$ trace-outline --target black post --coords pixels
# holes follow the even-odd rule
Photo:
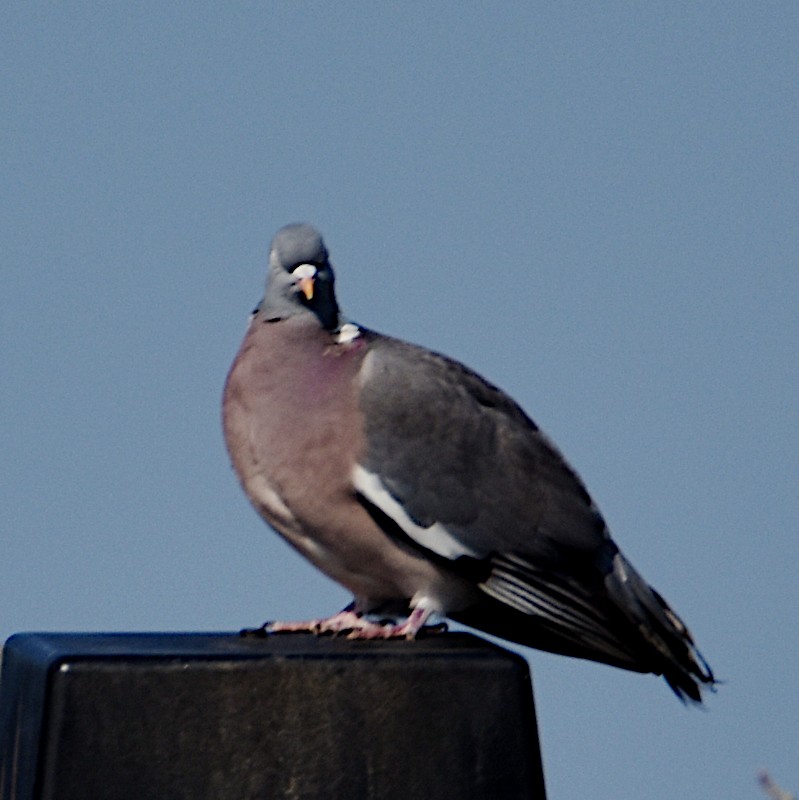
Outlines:
[[[542,800],[545,796],[528,664],[521,657],[468,634],[432,635],[417,641],[362,642],[300,634],[245,639],[235,634],[16,634],[4,646],[0,679],[0,799],[7,800],[240,800],[274,798],[344,800]]]

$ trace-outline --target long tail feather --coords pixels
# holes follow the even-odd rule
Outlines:
[[[523,556],[504,554],[495,558],[491,575],[479,586],[487,596],[479,605],[451,617],[495,635],[544,650],[593,660],[630,670],[660,674],[680,699],[701,703],[701,688],[716,684],[712,671],[696,647],[688,628],[663,598],[645,582],[614,545],[608,553],[605,570],[587,570],[584,581],[532,566]]]

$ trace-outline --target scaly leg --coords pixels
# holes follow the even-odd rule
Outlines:
[[[417,606],[403,622],[393,623],[374,622],[368,619],[360,612],[355,611],[355,602],[331,617],[302,621],[278,621],[265,623],[261,628],[242,631],[242,635],[265,636],[282,633],[307,632],[318,634],[337,634],[346,633],[348,639],[357,640],[388,639],[400,638],[415,639],[433,612],[429,609]],[[431,633],[446,630],[446,624],[427,626],[426,630]]]

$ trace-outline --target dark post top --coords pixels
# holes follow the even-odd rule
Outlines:
[[[0,682],[0,800],[45,800],[175,798],[219,800],[275,798],[370,800],[523,799],[545,798],[529,671],[524,658],[469,634],[437,634],[414,641],[357,641],[293,633],[259,638],[224,633],[104,634],[29,633],[12,636],[4,646]]]

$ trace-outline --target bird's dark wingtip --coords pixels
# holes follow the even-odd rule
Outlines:
[[[708,692],[715,693],[722,682],[717,679],[709,665],[698,650],[694,649],[691,653],[691,661],[690,670],[682,669],[664,669],[663,676],[669,686],[675,694],[685,705],[704,707],[704,694]]]

